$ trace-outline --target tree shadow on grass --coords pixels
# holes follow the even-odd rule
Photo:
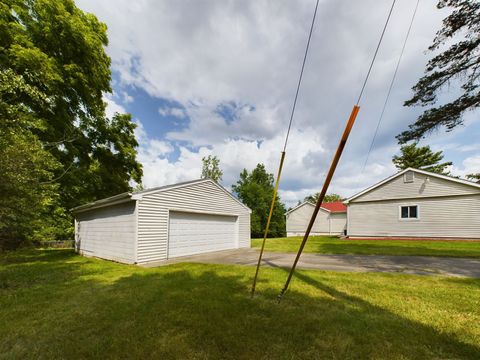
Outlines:
[[[214,265],[178,264],[154,269],[135,269],[129,274],[110,283],[99,281],[91,277],[80,277],[67,284],[57,284],[59,291],[47,298],[49,306],[41,311],[33,303],[29,309],[24,309],[28,302],[20,296],[12,307],[18,314],[3,324],[11,330],[0,344],[0,351],[13,358],[31,357],[38,358],[78,358],[245,359],[260,358],[265,359],[386,358],[424,359],[429,358],[475,358],[480,351],[479,347],[463,343],[450,335],[441,333],[431,327],[412,321],[327,285],[302,273],[297,273],[298,280],[310,285],[313,291],[291,291],[281,304],[276,304],[274,300],[285,274],[275,270],[265,269],[269,282],[262,281],[263,294],[250,300],[249,291],[251,268]],[[34,298],[41,289],[29,289],[30,298]],[[40,262],[38,271],[46,270]]]

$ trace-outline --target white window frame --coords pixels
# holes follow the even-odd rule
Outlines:
[[[407,204],[409,205],[402,204],[404,205],[399,205],[398,210],[398,219],[401,221],[416,221],[420,220],[420,206],[417,204]],[[406,218],[402,218],[402,207],[413,207],[413,206],[417,207],[417,217],[414,218],[410,217]],[[410,216],[410,212],[409,210],[409,214]]]

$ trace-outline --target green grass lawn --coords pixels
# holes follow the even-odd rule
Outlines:
[[[333,254],[352,254],[375,255],[412,255],[435,256],[470,257],[480,257],[480,242],[455,241],[393,240],[347,240],[332,236],[312,236],[309,239],[303,251],[312,253]],[[290,237],[288,238],[277,238],[267,239],[265,247],[266,251],[286,252],[298,252],[302,237]],[[252,239],[252,247],[256,248],[260,248],[262,239]]]
[[[285,359],[352,358],[401,359],[477,358],[480,353],[480,280],[377,273],[340,273],[320,271],[299,271],[281,305],[274,300],[286,277],[283,269],[264,268],[261,272],[257,298],[250,299],[249,292],[254,268],[243,266],[180,264],[147,269],[77,256],[70,250],[30,250],[0,256],[0,359],[86,359],[90,358],[115,359]]]

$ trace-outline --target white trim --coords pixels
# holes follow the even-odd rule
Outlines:
[[[346,230],[345,228],[346,232],[347,233],[344,233],[345,236],[349,236],[350,230],[350,211],[348,211],[348,205],[347,207],[347,217]]]
[[[240,216],[237,216],[235,224],[235,240],[236,238],[235,247],[236,249],[240,248],[240,232],[239,228],[240,224]]]
[[[205,210],[193,210],[182,208],[170,208],[170,207],[166,209],[170,212],[170,211],[186,213],[200,214],[209,215],[228,216],[233,217],[237,216],[237,217],[241,215],[242,214],[236,213],[214,212]]]
[[[138,234],[139,224],[139,209],[140,201],[136,200],[135,204],[134,217],[135,221],[134,240],[134,247],[135,245],[134,252],[134,264],[138,263],[138,254],[139,238]]]
[[[76,218],[74,218],[74,244],[75,252],[79,253],[80,249],[79,238],[78,226],[78,222]]]
[[[418,173],[429,176],[435,177],[446,180],[459,183],[470,186],[480,189],[480,184],[475,183],[467,180],[459,179],[444,175],[434,173],[423,170],[412,168],[408,168],[401,171],[375,184],[356,194],[344,201],[344,204],[347,204],[360,196],[365,194],[396,178],[404,174],[409,171]]]
[[[416,204],[400,204],[399,206],[398,204],[399,213],[398,220],[403,222],[404,221],[419,221],[420,219],[420,205]],[[402,210],[401,212],[402,207],[407,207],[407,208],[415,206],[417,209],[417,217],[414,218],[410,217],[406,218],[402,218]],[[408,210],[409,216],[410,214],[410,210]]]
[[[169,254],[170,250],[169,246],[170,242],[170,209],[167,209],[167,224],[166,229],[167,233],[166,256],[166,260],[170,259],[169,258]]]
[[[131,193],[123,193],[110,197],[98,200],[93,202],[78,206],[69,210],[72,212],[77,213],[107,206],[119,204],[126,202],[131,201]]]

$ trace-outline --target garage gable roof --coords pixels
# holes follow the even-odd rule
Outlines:
[[[194,180],[173,184],[143,190],[134,192],[127,192],[79,206],[71,209],[72,212],[79,212],[101,207],[108,206],[130,201],[139,200],[145,195],[187,186],[194,184],[202,183],[206,182],[211,183],[223,191],[239,204],[245,208],[251,213],[253,211],[222,186],[210,179],[198,179]]]
[[[216,182],[210,179],[197,179],[194,180],[163,186],[158,187],[135,192],[134,191],[132,199],[141,199],[142,196],[154,193],[162,192],[176,188],[180,188],[194,184],[203,183],[210,183],[212,184],[224,192],[243,207],[246,208],[251,214],[252,210],[244,204],[237,198],[231,193],[222,186]]]
[[[322,205],[319,209],[329,213],[341,213],[346,212],[346,208],[345,210],[340,210],[335,207],[335,209],[329,209],[330,205],[326,205],[330,203],[322,203]],[[285,213],[285,215],[287,215],[292,212],[295,211],[301,207],[305,205],[310,205],[315,207],[315,204],[311,202],[307,201],[304,202],[296,206]]]
[[[347,199],[344,203],[347,204],[351,201],[367,193],[396,178],[401,176],[407,172],[410,171],[425,175],[434,177],[450,181],[455,182],[474,187],[480,190],[480,184],[470,181],[462,179],[455,178],[450,176],[444,175],[439,174],[423,170],[412,168],[407,168],[389,177],[358,193]]]

